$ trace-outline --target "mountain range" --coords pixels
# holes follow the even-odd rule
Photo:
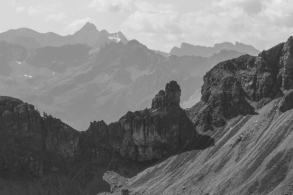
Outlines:
[[[105,31],[98,31],[94,25],[88,23],[80,30],[74,34],[63,37],[58,35],[51,36],[52,33],[42,34],[26,29],[11,30],[0,34],[0,40],[10,36],[0,43],[2,55],[0,93],[22,99],[34,105],[41,111],[45,111],[61,119],[78,130],[86,130],[90,121],[103,118],[107,123],[118,120],[125,112],[138,110],[149,106],[153,96],[169,81],[176,80],[183,90],[181,105],[185,108],[190,107],[200,99],[200,88],[203,83],[202,77],[206,71],[219,62],[237,57],[244,54],[233,50],[222,50],[210,57],[192,56],[163,56],[159,53],[152,50],[135,40],[128,41],[122,38],[118,43],[112,39],[102,42],[101,37],[110,35]],[[18,46],[12,38],[19,39],[16,35],[22,37],[26,34],[20,32],[31,32],[28,40],[35,40],[41,45],[49,45],[34,49],[26,47],[26,43]],[[90,45],[84,43],[89,40],[95,40]],[[78,44],[61,45],[69,42]],[[51,46],[55,44],[60,46]]]
[[[70,45],[77,44],[86,44],[92,47],[96,48],[100,47],[102,43],[119,42],[127,43],[127,39],[121,32],[115,33],[110,33],[105,30],[98,31],[95,25],[88,22],[78,31],[72,35],[62,36],[52,32],[44,33],[40,33],[30,29],[24,28],[6,31],[7,32],[0,33],[0,41],[4,41],[8,43],[12,43],[20,45],[31,49],[35,49],[48,46],[57,47],[72,44]]]
[[[118,121],[108,124],[103,121],[92,121],[86,131],[77,131],[59,119],[45,113],[42,116],[34,106],[15,98],[4,96],[0,96],[0,128],[1,148],[0,152],[1,194],[13,195],[24,194],[65,194],[144,194],[183,194],[227,195],[266,194],[270,195],[281,194],[289,194],[293,192],[291,167],[293,162],[292,155],[292,110],[293,85],[292,72],[293,36],[286,41],[256,56],[245,55],[218,63],[204,75],[200,101],[187,109],[182,109],[180,105],[183,90],[176,81],[169,81],[153,98],[149,108],[125,113]],[[139,46],[131,41],[127,45],[111,43],[118,47],[128,46],[128,52]],[[84,82],[92,79],[90,73],[85,77],[75,77]],[[113,49],[107,44],[100,54]],[[107,65],[111,68],[114,64]]]
[[[95,47],[84,42],[55,46],[49,45],[36,48],[0,40],[0,194],[11,195],[73,195],[110,195],[167,195],[172,194],[189,195],[245,195],[249,194],[262,195],[292,194],[293,139],[292,126],[293,104],[293,36],[285,41],[255,56],[231,50],[221,50],[209,57],[191,55],[175,56],[151,50],[136,40],[103,42]],[[41,40],[34,39],[41,45]],[[97,37],[86,37],[92,40]],[[86,28],[93,25],[87,24]]]
[[[189,43],[182,43],[180,48],[176,47],[172,48],[171,52],[170,50],[170,55],[174,55],[181,56],[190,55],[198,56],[209,57],[220,51],[224,49],[237,51],[243,53],[249,54],[254,56],[259,54],[260,52],[252,46],[237,42],[235,44],[228,42],[224,42],[222,43],[218,43],[216,44],[212,47],[201,46],[188,44]]]

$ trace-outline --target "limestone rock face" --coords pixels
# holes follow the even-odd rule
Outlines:
[[[28,104],[21,101],[20,100],[8,97],[3,96],[1,97],[0,98],[0,127],[1,131],[5,131],[16,132],[25,136],[28,136],[34,134],[40,134],[41,124],[41,117],[39,113],[34,109],[34,106]]]
[[[79,143],[80,137],[78,132],[59,120],[47,115],[41,117],[40,113],[31,105],[10,97],[0,97],[0,143],[1,149],[0,154],[1,158],[0,163],[0,174],[5,178],[14,178],[12,179],[27,177],[39,177],[51,171],[51,169],[63,169],[67,166],[61,163],[63,159],[78,157],[80,148]]]
[[[152,108],[134,112],[129,112],[121,118],[118,122],[110,124],[108,128],[106,126],[103,122],[94,122],[88,130],[96,129],[99,135],[105,139],[101,140],[108,140],[112,148],[121,155],[139,162],[149,161],[162,158],[164,156],[179,149],[189,142],[193,138],[197,136],[192,121],[187,116],[185,111],[179,107],[181,90],[176,81],[171,81],[166,86],[165,91],[161,90],[155,97],[152,102]]]
[[[266,51],[261,52],[257,57],[246,55],[220,63],[210,70],[204,77],[204,84],[201,91],[202,95],[201,102],[199,103],[191,109],[191,117],[199,129],[204,131],[218,127],[223,126],[226,120],[242,114],[253,114],[255,109],[260,108],[275,98],[280,97],[285,91],[293,88],[293,63],[292,59],[293,51],[293,40],[291,36],[287,42],[278,45]]]
[[[37,176],[41,175],[43,171],[39,160],[40,153],[43,149],[42,140],[42,130],[41,117],[39,113],[35,110],[33,106],[16,99],[8,97],[0,97],[0,160],[0,175],[3,177],[21,177],[30,173],[29,175],[33,176]]]
[[[122,170],[125,177],[129,177],[130,174],[134,174],[138,168],[138,164],[133,162],[129,164],[127,159],[122,158],[114,153],[114,151],[106,139],[100,139],[107,136],[108,126],[102,122],[93,125],[88,131],[82,132],[77,131],[64,123],[58,119],[44,113],[43,116],[31,105],[15,98],[7,97],[0,97],[0,186],[1,184],[0,194],[44,194],[98,194],[101,192],[110,191],[110,185],[103,178],[104,173],[111,170],[118,171]],[[95,131],[96,127],[100,131]],[[21,186],[17,185],[21,182]]]

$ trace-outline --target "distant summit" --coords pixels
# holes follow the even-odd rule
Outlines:
[[[185,55],[190,56],[194,55],[195,56],[209,57],[220,51],[224,49],[228,50],[232,50],[251,55],[255,56],[259,54],[260,52],[252,46],[237,42],[236,42],[235,46],[233,43],[228,42],[224,42],[222,43],[218,43],[213,46],[215,47],[197,46],[186,43],[182,43],[180,48],[176,47],[173,48],[170,52],[171,55],[183,56]]]
[[[105,30],[99,31],[94,24],[87,22],[82,28],[72,35],[62,36],[52,32],[44,33],[40,33],[33,30],[27,28],[23,28],[15,29],[0,33],[0,41],[4,41],[8,43],[15,43],[23,46],[30,49],[34,49],[49,46],[58,47],[70,44],[86,44],[92,47],[98,48],[104,43],[117,42],[122,41],[124,44],[128,42],[127,38],[123,34],[122,32],[114,33],[110,33]]]
[[[79,30],[81,31],[98,31],[96,27],[93,23],[87,22],[82,28],[82,29]]]

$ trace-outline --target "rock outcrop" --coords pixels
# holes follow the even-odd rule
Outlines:
[[[64,123],[58,119],[46,114],[42,116],[33,106],[15,98],[1,96],[0,101],[0,194],[14,195],[23,194],[51,194],[55,195],[60,194],[97,194],[101,192],[110,192],[110,184],[112,180],[107,183],[103,178],[104,173],[108,171],[114,171],[122,175],[121,177],[129,177],[138,171],[139,165],[115,154],[110,145],[105,143],[104,140],[94,139],[98,137],[90,130],[83,132],[77,131]],[[97,127],[103,132],[103,125]]]
[[[191,120],[187,117],[186,112],[179,106],[181,90],[177,82],[171,81],[166,86],[165,91],[161,90],[153,100],[151,108],[126,114],[117,122],[107,125],[104,121],[92,122],[88,130],[81,132],[77,131],[61,121],[45,113],[41,115],[32,105],[11,97],[0,97],[0,185],[2,181],[17,185],[18,181],[26,181],[30,187],[38,189],[36,193],[28,192],[32,194],[38,194],[40,189],[46,194],[50,193],[52,189],[58,189],[55,194],[84,194],[110,191],[109,184],[104,181],[103,174],[107,171],[115,171],[124,177],[136,174],[139,169],[149,163],[180,151],[185,151],[200,144],[205,145],[209,144],[210,139],[197,133]],[[4,184],[0,192],[6,193],[5,189],[12,190]],[[93,180],[100,185],[87,187]],[[41,186],[35,188],[39,181]],[[55,183],[50,183],[50,177]]]
[[[38,111],[31,105],[10,97],[0,97],[0,125],[1,165],[0,170],[2,178],[13,178],[13,179],[26,177],[30,178],[35,177],[40,177],[54,169],[66,170],[66,165],[61,162],[65,159],[76,159],[80,151],[79,145],[80,137],[78,132],[59,120],[46,115],[43,118]]]
[[[204,77],[204,84],[201,91],[202,95],[201,102],[199,103],[191,109],[193,119],[198,128],[204,131],[218,127],[223,126],[226,120],[241,114],[253,114],[255,108],[260,108],[272,100],[278,97],[281,97],[285,91],[293,88],[293,74],[293,65],[292,58],[293,52],[292,48],[293,46],[292,37],[290,37],[286,43],[279,44],[271,49],[262,52],[256,57],[245,55],[235,59],[230,60],[220,63],[210,70]]]
[[[165,91],[161,90],[155,97],[153,100],[151,109],[146,109],[141,111],[129,112],[121,118],[118,122],[110,124],[108,128],[104,122],[95,122],[91,124],[89,131],[100,136],[99,140],[106,140],[111,146],[117,152],[121,155],[136,161],[143,162],[159,159],[183,147],[193,139],[194,139],[198,136],[191,121],[187,116],[185,111],[181,109],[179,104],[181,91],[180,87],[175,81],[171,81],[166,86]]]

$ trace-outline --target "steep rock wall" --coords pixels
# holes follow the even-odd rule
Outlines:
[[[195,139],[198,135],[191,120],[187,117],[186,112],[179,107],[181,90],[176,81],[171,81],[166,86],[165,91],[161,90],[155,97],[152,102],[152,107],[141,111],[129,112],[125,115],[117,122],[111,124],[107,127],[104,122],[96,122],[92,123],[89,129],[91,131],[96,131],[96,135],[100,136],[110,144],[112,148],[121,155],[140,162],[149,161],[161,158],[183,147],[193,139]]]
[[[292,61],[293,49],[293,39],[291,36],[286,43],[282,43],[266,51],[261,52],[257,57],[246,55],[220,63],[210,70],[204,77],[204,84],[201,91],[202,95],[201,101],[191,109],[191,117],[197,126],[199,130],[206,131],[215,127],[220,127],[224,125],[227,120],[239,115],[254,114],[254,110],[260,108],[274,99],[282,96],[286,91],[293,88],[293,65]]]

